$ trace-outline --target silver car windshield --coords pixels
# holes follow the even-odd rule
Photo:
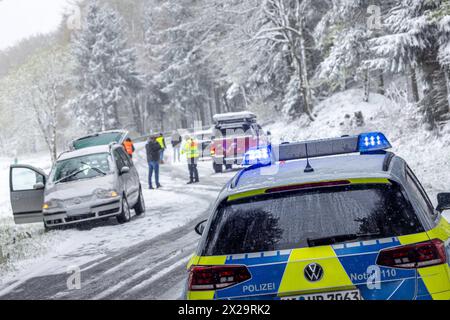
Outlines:
[[[95,154],[59,161],[57,162],[52,179],[53,183],[62,183],[93,178],[109,174],[111,171],[108,153],[102,153],[100,154]]]

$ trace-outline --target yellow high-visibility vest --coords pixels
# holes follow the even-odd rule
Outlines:
[[[199,158],[199,154],[198,143],[197,141],[192,139],[188,139],[185,144],[182,153],[185,154],[188,159]]]
[[[162,149],[165,149],[166,147],[164,141],[164,137],[160,136],[162,137],[158,137],[156,140],[160,145]]]

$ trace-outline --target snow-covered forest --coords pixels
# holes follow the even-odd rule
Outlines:
[[[79,0],[73,15],[67,15],[57,31],[49,35],[34,36],[0,53],[0,154],[9,155],[47,150],[55,157],[71,139],[83,133],[115,128],[125,128],[138,135],[159,131],[193,127],[196,120],[210,126],[213,114],[248,109],[256,112],[267,124],[275,120],[289,122],[303,117],[305,125],[314,123],[320,115],[314,111],[320,103],[337,93],[351,89],[363,89],[362,101],[370,101],[375,92],[404,105],[405,113],[411,113],[418,125],[438,136],[450,118],[450,0],[440,0],[222,0]],[[355,114],[356,120],[362,121],[361,115]]]

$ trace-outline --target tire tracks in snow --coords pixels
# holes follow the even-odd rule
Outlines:
[[[187,277],[186,264],[193,253],[200,237],[192,231],[199,220],[208,218],[209,212],[205,211],[197,218],[187,223],[181,227],[155,237],[135,244],[90,261],[81,266],[81,289],[69,291],[66,284],[69,274],[57,274],[40,276],[42,272],[37,274],[32,278],[15,283],[7,290],[3,290],[3,295],[0,299],[162,299],[172,299],[180,297],[183,284]],[[184,180],[187,176],[187,169],[182,166],[163,165],[160,173],[171,182],[170,187],[163,188],[163,191],[187,195],[193,199],[211,202],[215,201],[217,194],[229,178],[221,175],[212,176],[207,174],[201,177],[201,184],[189,186],[184,186]],[[146,175],[146,162],[138,152],[136,164],[142,180]],[[159,194],[155,190],[155,198]]]

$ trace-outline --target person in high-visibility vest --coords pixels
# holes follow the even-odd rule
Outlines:
[[[189,136],[187,136],[185,142],[184,147],[181,154],[185,154],[188,162],[188,165],[190,180],[188,184],[198,183],[199,181],[199,175],[197,165],[200,154],[199,155],[198,143],[197,141]]]
[[[161,148],[160,157],[160,163],[163,164],[164,164],[164,153],[166,148],[166,144],[165,139],[162,133],[160,133],[158,137],[157,136],[156,141],[160,144]]]
[[[133,153],[135,152],[135,148],[133,143],[131,139],[129,138],[127,138],[123,144],[124,147],[127,153],[130,157],[131,158],[133,158]]]

